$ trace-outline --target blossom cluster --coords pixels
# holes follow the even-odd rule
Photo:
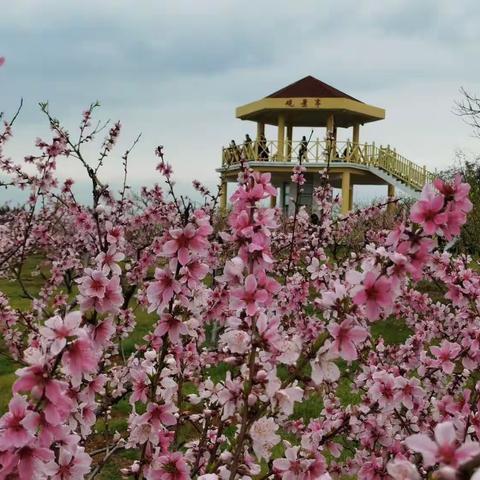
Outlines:
[[[111,154],[120,134],[120,122],[114,125],[100,147],[100,161],[91,167],[82,150],[100,133],[91,125],[96,103],[83,113],[79,135],[74,140],[43,105],[52,130],[52,141],[37,140],[38,153],[24,160],[36,166],[36,173],[6,157],[3,148],[13,131],[8,123],[0,135],[0,168],[9,188],[21,188],[30,192],[26,206],[0,216],[0,272],[3,278],[16,280],[28,300],[28,307],[12,305],[7,295],[0,294],[0,331],[4,339],[1,352],[17,367],[8,409],[0,418],[0,478],[73,480],[96,477],[112,461],[126,478],[180,480],[191,478],[211,480],[358,478],[368,480],[384,479],[460,478],[467,465],[473,472],[480,463],[480,382],[477,374],[480,361],[480,277],[475,261],[465,256],[453,256],[448,249],[470,212],[469,188],[458,176],[451,184],[438,179],[426,186],[408,214],[398,213],[389,227],[368,232],[363,249],[342,252],[341,242],[361,224],[383,213],[384,206],[376,206],[342,218],[335,215],[337,202],[328,183],[328,171],[322,174],[315,193],[315,218],[297,207],[292,218],[283,218],[278,209],[263,207],[276,193],[269,174],[242,169],[228,212],[218,212],[218,197],[196,181],[193,186],[206,199],[200,207],[174,193],[172,168],[165,160],[162,146],[156,150],[166,187],[143,188],[138,198],[124,188],[117,196],[98,176],[105,157]],[[81,161],[92,184],[92,205],[82,205],[75,197],[70,179],[62,183],[56,177],[56,161]],[[26,260],[38,257],[39,291],[31,292],[24,281]],[[302,186],[304,169],[296,166],[291,180]],[[126,426],[114,428],[120,416]],[[390,331],[402,333],[392,342]],[[127,166],[128,152],[121,158]]]

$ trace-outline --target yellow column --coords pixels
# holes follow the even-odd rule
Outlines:
[[[354,124],[353,127],[353,135],[352,140],[353,144],[358,144],[359,142],[359,137],[360,125],[358,124]]]
[[[278,118],[278,131],[277,154],[277,160],[281,162],[284,158],[285,154],[284,139],[285,141],[285,116],[281,113]]]
[[[291,160],[292,152],[292,144],[293,126],[291,125],[287,125],[287,151],[286,156],[287,160]]]
[[[354,123],[353,128],[352,145],[354,154],[353,155],[354,159],[358,156],[359,136],[360,126],[359,124],[355,124]]]
[[[272,197],[274,196],[270,197],[270,208],[275,208],[277,203],[276,200],[277,197]]]
[[[388,184],[388,190],[387,194],[390,200],[395,197],[395,186],[390,184]],[[387,210],[391,213],[393,212],[395,208],[395,204],[392,203],[387,206]]]
[[[222,180],[221,192],[220,201],[220,209],[222,213],[225,213],[227,208],[227,181],[223,179]]]
[[[330,134],[329,137],[333,131],[334,127],[334,115],[335,114],[331,113],[328,115],[327,122],[327,126],[326,124],[327,132]]]
[[[350,171],[345,171],[342,175],[342,199],[341,214],[347,214],[351,210],[352,204],[352,196],[353,190],[351,184]]]
[[[388,197],[391,198],[395,197],[395,186],[390,184],[388,184]]]
[[[262,135],[264,135],[265,131],[265,124],[260,122],[257,122],[257,133],[256,138],[257,142],[259,142]]]

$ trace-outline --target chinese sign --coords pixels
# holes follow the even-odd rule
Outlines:
[[[305,98],[301,99],[295,98],[297,99],[288,99],[285,101],[285,105],[289,107],[295,108],[296,107],[304,108],[311,107],[319,107],[321,104],[321,99],[319,98],[312,99],[310,98]]]

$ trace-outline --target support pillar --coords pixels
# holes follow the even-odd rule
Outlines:
[[[265,134],[265,124],[260,122],[257,122],[257,130],[256,139],[259,143],[261,136]]]
[[[277,198],[276,196],[272,196],[271,198],[270,196],[270,208],[275,208],[277,204]]]
[[[293,126],[291,125],[287,125],[287,142],[286,159],[290,161],[292,156],[293,137]]]
[[[353,201],[352,200],[353,192],[353,188],[351,184],[351,175],[349,171],[342,172],[342,198],[341,213],[345,215],[351,210]]]
[[[281,113],[278,118],[278,131],[277,154],[277,161],[283,161],[283,160],[285,156],[285,116]]]
[[[391,198],[395,197],[395,186],[390,184],[388,184],[388,197]]]
[[[220,207],[221,213],[225,213],[227,209],[227,181],[223,179],[222,178],[221,190],[220,203]]]
[[[390,184],[388,184],[388,190],[387,194],[389,198],[388,199],[390,200],[396,196],[395,187],[394,185]],[[393,212],[395,208],[395,204],[391,203],[387,206],[387,212],[388,210],[391,214]]]

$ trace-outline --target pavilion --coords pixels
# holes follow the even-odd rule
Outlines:
[[[227,205],[227,183],[236,180],[242,161],[247,162],[249,167],[260,172],[271,172],[273,185],[279,190],[279,206],[287,215],[294,210],[293,200],[296,196],[296,184],[291,182],[292,166],[301,163],[306,169],[306,181],[298,198],[300,204],[312,210],[312,194],[320,179],[318,172],[328,167],[330,183],[334,187],[342,189],[342,214],[348,213],[353,208],[353,185],[388,185],[388,197],[395,197],[395,187],[399,188],[415,198],[423,186],[433,176],[425,169],[406,159],[389,146],[360,143],[360,127],[365,124],[385,119],[385,110],[361,101],[309,75],[261,99],[236,108],[236,118],[256,122],[256,139],[238,145],[234,143],[222,149],[222,166],[217,171],[221,174],[222,186],[221,208],[225,209]],[[324,138],[294,139],[294,127],[324,128]],[[265,138],[265,125],[277,126],[277,139]],[[338,128],[350,129],[349,140],[341,142],[337,139]]]

